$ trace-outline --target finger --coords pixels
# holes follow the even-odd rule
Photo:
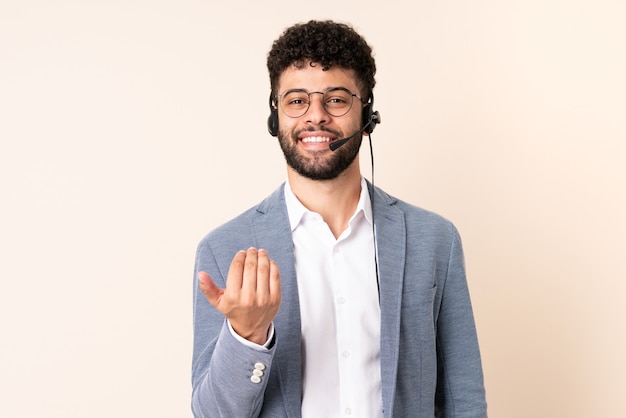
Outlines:
[[[215,307],[218,305],[222,295],[223,295],[223,290],[218,287],[214,282],[208,273],[201,271],[197,274],[200,289],[207,299],[211,305]]]
[[[280,273],[278,265],[274,260],[270,260],[269,288],[270,294],[272,298],[275,302],[280,303],[281,299],[280,277]]]
[[[240,294],[243,278],[244,265],[246,257],[246,252],[242,250],[237,252],[233,258],[230,265],[226,283],[226,290],[229,294],[238,296]]]
[[[257,284],[257,275],[258,253],[257,248],[252,247],[247,250],[245,257],[245,263],[243,273],[243,280],[241,287],[242,295],[247,302],[250,302],[255,299]]]
[[[256,285],[257,297],[260,302],[265,301],[269,298],[270,290],[269,286],[270,266],[270,260],[267,251],[263,249],[258,250],[257,265],[257,270]]]

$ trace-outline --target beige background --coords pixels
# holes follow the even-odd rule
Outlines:
[[[626,417],[625,249],[626,109],[626,6],[621,0],[516,0],[361,2],[230,2],[147,0],[80,1],[4,0],[0,6],[0,258],[0,417],[189,417],[192,267],[196,243],[206,232],[260,200],[284,179],[284,166],[277,142],[266,133],[268,82],[265,67],[265,52],[286,25],[311,18],[331,18],[352,22],[374,47],[379,68],[375,102],[384,122],[374,132],[376,184],[410,202],[434,210],[454,221],[462,233],[484,364],[491,418],[554,418]],[[368,151],[363,153],[365,175],[370,176]]]

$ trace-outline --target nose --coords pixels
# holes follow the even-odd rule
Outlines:
[[[310,103],[309,108],[305,114],[306,120],[308,122],[315,125],[321,125],[327,123],[329,120],[330,116],[327,112],[324,106],[323,101],[324,96],[322,92],[311,92],[310,95]]]

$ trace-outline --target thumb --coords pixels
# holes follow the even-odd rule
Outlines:
[[[220,289],[214,282],[208,273],[201,271],[197,275],[199,283],[200,288],[203,293],[211,305],[215,307],[219,304],[219,301],[225,290]]]

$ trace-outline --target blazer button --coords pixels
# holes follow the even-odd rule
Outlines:
[[[261,378],[259,376],[253,375],[252,375],[250,379],[253,383],[257,384],[261,382]]]

